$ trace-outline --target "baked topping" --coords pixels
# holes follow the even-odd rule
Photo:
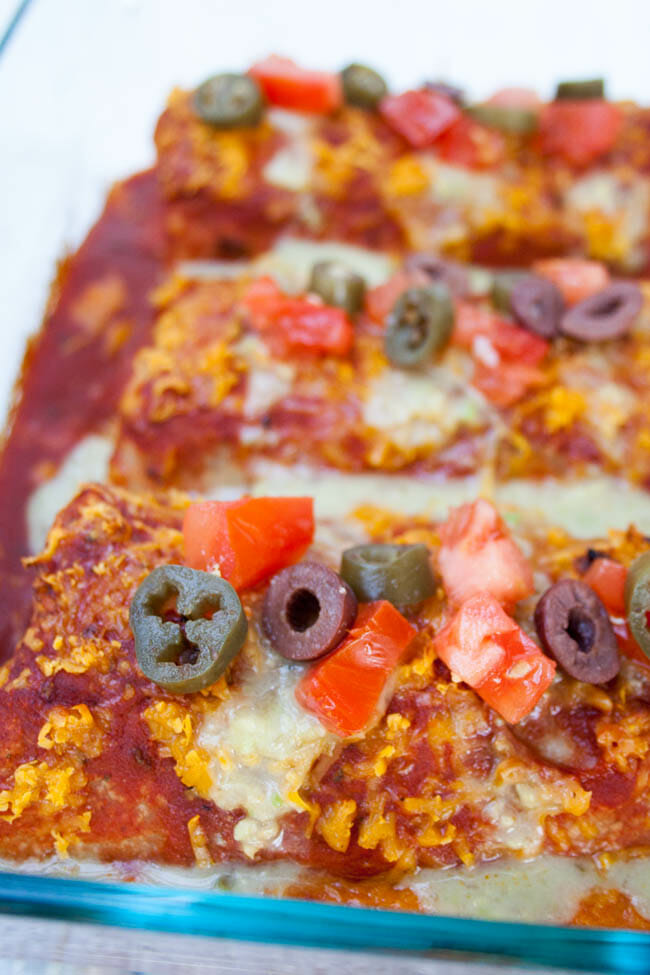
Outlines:
[[[225,671],[243,645],[247,631],[247,620],[238,596],[230,584],[217,576],[178,565],[165,565],[154,569],[138,587],[130,606],[130,624],[134,636],[137,661],[144,675],[172,694],[187,694],[197,692],[214,684]]]
[[[616,638],[605,606],[590,586],[580,580],[562,579],[547,590],[539,601],[535,613],[535,622],[538,634],[544,648],[570,676],[589,683],[598,684],[606,683],[615,677],[620,667]]]
[[[326,654],[340,644],[354,622],[357,610],[357,600],[351,588],[336,572],[322,564],[311,561],[304,561],[280,572],[271,579],[264,601],[262,624],[265,633],[275,651],[290,660],[303,661],[313,660]]]

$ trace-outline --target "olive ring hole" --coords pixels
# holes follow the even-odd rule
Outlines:
[[[588,653],[593,649],[596,632],[596,628],[592,619],[579,607],[575,607],[570,610],[566,631],[569,636],[577,645],[580,652],[584,653]]]
[[[320,602],[317,597],[311,590],[304,588],[299,588],[292,593],[286,607],[286,618],[289,625],[294,631],[302,633],[311,628],[318,620],[321,610]]]
[[[604,317],[612,315],[619,311],[620,308],[623,303],[623,299],[618,295],[616,295],[603,302],[594,309],[594,314],[599,317]]]

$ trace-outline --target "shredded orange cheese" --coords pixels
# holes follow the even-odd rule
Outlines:
[[[604,719],[599,722],[596,729],[597,740],[604,752],[607,762],[614,765],[622,772],[629,772],[638,761],[644,758],[650,748],[650,715],[644,714],[632,714],[626,716],[615,723]]]
[[[30,806],[37,802],[43,802],[50,811],[61,810],[70,803],[72,795],[84,787],[87,781],[85,775],[73,765],[51,766],[44,762],[31,761],[17,767],[14,774],[14,783],[11,789],[0,791],[0,808],[1,818],[12,823]]]
[[[190,841],[194,854],[197,866],[202,867],[208,867],[212,865],[213,861],[209,850],[207,838],[201,824],[199,815],[197,814],[189,820],[187,825]]]
[[[95,757],[101,753],[102,747],[102,734],[86,704],[82,703],[69,709],[58,707],[51,710],[46,721],[40,730],[37,741],[38,747],[48,750],[64,751],[70,746],[76,747],[88,757]]]
[[[207,752],[194,744],[194,732],[192,718],[186,708],[176,702],[158,701],[149,706],[143,713],[143,717],[148,726],[152,739],[162,745],[161,755],[174,759],[176,774],[187,788],[195,788],[202,797],[208,797],[212,781],[209,771],[210,758]]]
[[[385,816],[383,811],[384,797],[378,797],[372,801],[370,814],[362,820],[359,829],[358,842],[359,846],[365,849],[375,849],[379,846],[384,857],[390,862],[395,862],[399,860],[404,850],[397,837],[395,816],[392,812]]]
[[[357,808],[356,802],[351,799],[334,802],[326,808],[318,820],[316,828],[331,848],[338,852],[345,853],[349,845],[351,832]]]

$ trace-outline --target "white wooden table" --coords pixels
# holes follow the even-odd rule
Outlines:
[[[291,975],[419,975],[569,975],[557,970],[506,967],[493,964],[475,964],[464,961],[421,959],[386,954],[373,956],[359,953],[290,948],[117,929],[75,924],[64,924],[0,917],[0,974],[5,975],[146,975]]]
[[[55,260],[66,245],[76,245],[99,209],[109,182],[152,160],[151,134],[155,117],[173,83],[191,85],[219,68],[237,68],[270,51],[289,54],[310,64],[333,68],[351,60],[366,60],[379,66],[397,86],[432,75],[462,82],[476,95],[511,82],[529,83],[548,93],[557,77],[607,75],[613,95],[650,99],[647,47],[650,13],[646,0],[619,0],[614,18],[609,0],[573,5],[563,0],[534,0],[524,5],[502,0],[460,0],[444,6],[419,0],[375,0],[371,3],[330,0],[319,8],[291,0],[32,0],[0,57],[0,115],[4,140],[0,161],[0,304],[3,309],[0,364],[0,410],[2,414],[27,335],[37,326]],[[0,916],[0,975],[102,975],[110,973],[161,975],[237,973],[241,975],[333,975],[342,971],[349,975],[492,975],[505,969],[489,965],[273,947]],[[0,39],[20,5],[19,0],[0,0]]]

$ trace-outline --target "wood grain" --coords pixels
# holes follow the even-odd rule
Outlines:
[[[513,967],[442,958],[420,958],[390,954],[375,955],[336,951],[288,948],[206,938],[187,937],[88,925],[53,922],[0,916],[0,975],[149,975],[363,975],[502,975],[568,975],[558,970]]]

